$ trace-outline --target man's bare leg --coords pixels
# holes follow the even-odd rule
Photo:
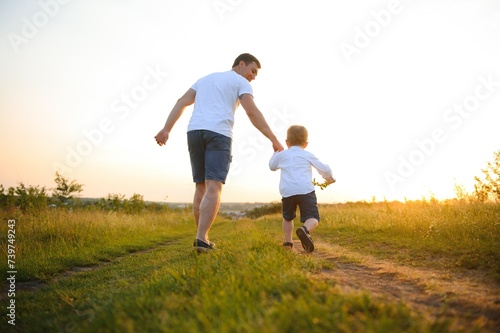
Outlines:
[[[193,204],[193,212],[197,228],[199,224],[200,210],[200,208],[201,202],[205,194],[206,188],[204,181],[203,183],[196,183],[195,194],[194,193]]]
[[[223,184],[221,182],[212,180],[206,180],[205,185],[205,192],[201,200],[199,207],[199,213],[197,234],[196,238],[205,242],[209,244],[208,233],[214,221],[219,209],[221,197],[222,186]],[[198,183],[197,188],[198,190]]]

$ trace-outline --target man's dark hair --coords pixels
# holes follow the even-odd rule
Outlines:
[[[248,53],[242,53],[244,54],[240,54],[235,60],[233,64],[232,68],[236,67],[242,61],[244,61],[245,64],[248,65],[253,62],[255,62],[259,69],[261,68],[261,65],[258,59],[254,56]]]

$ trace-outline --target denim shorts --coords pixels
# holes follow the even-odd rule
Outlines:
[[[188,145],[192,170],[193,180],[196,183],[202,183],[206,180],[213,180],[225,183],[229,170],[230,164],[232,159],[231,152],[232,138],[207,130],[194,130],[187,133]]]
[[[288,221],[292,221],[296,216],[296,209],[299,205],[300,213],[300,221],[303,222],[310,218],[314,218],[319,221],[320,220],[319,213],[315,191],[309,192],[311,193],[289,196],[291,197],[282,198],[282,206],[283,218]]]

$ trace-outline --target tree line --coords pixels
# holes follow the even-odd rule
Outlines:
[[[10,187],[6,189],[0,183],[0,208],[9,210],[14,209],[19,209],[23,211],[37,211],[45,209],[63,207],[72,208],[81,208],[110,211],[121,211],[127,213],[140,213],[146,210],[162,211],[174,209],[167,205],[159,203],[146,203],[140,194],[134,194],[128,198],[121,194],[109,194],[104,198],[84,202],[79,197],[84,185],[68,179],[57,172],[54,180],[56,187],[49,189],[39,186],[26,185],[20,181],[17,187]],[[500,149],[494,153],[493,160],[487,163],[486,167],[481,170],[482,176],[474,176],[474,188],[473,192],[468,192],[463,185],[455,184],[455,191],[456,199],[472,202],[500,202]],[[270,204],[248,210],[246,216],[253,218],[270,214],[279,213],[281,209],[281,203],[270,203]],[[186,209],[190,208],[188,204]]]
[[[111,193],[104,197],[97,200],[83,200],[79,197],[83,189],[84,185],[64,177],[60,173],[56,172],[54,180],[56,187],[48,189],[44,186],[25,185],[23,182],[18,182],[18,187],[10,187],[7,189],[0,183],[0,208],[8,210],[18,209],[22,211],[38,211],[48,209],[56,209],[60,208],[71,209],[82,209],[112,211],[119,211],[127,213],[140,213],[146,210],[163,211],[174,210],[169,205],[158,203],[146,203],[142,195],[135,193],[127,199],[125,195]]]

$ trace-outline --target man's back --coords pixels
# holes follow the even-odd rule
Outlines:
[[[201,129],[208,130],[224,135],[228,137],[232,137],[232,130],[234,123],[234,113],[238,105],[238,100],[241,95],[246,94],[253,94],[252,87],[246,79],[232,70],[224,72],[212,73],[198,80],[191,88],[196,91],[196,95],[193,112],[188,127],[188,131]]]

